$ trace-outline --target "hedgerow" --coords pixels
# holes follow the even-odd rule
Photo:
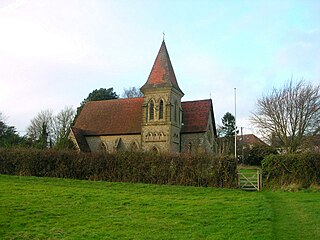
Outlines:
[[[264,158],[269,155],[273,154],[277,154],[277,150],[275,148],[268,146],[253,146],[253,147],[246,150],[245,149],[244,162],[246,164],[256,166],[261,166],[261,163]]]
[[[0,174],[47,177],[54,177],[78,179],[97,180],[119,182],[183,185],[194,186],[231,187],[236,187],[237,164],[233,157],[214,157],[210,155],[201,154],[193,155],[164,154],[158,155],[152,153],[142,152],[121,152],[113,154],[105,154],[79,153],[72,151],[42,150],[32,149],[0,149]]]
[[[313,184],[320,185],[320,153],[308,153],[293,154],[279,155],[270,155],[266,157],[262,162],[262,168],[264,180],[264,186],[272,188],[277,188],[295,184],[300,186],[304,188],[309,186]]]

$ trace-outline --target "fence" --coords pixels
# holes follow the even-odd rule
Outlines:
[[[238,182],[239,188],[243,190],[254,191],[260,191],[262,187],[262,180],[261,169],[257,168],[241,168],[239,169],[238,170]]]

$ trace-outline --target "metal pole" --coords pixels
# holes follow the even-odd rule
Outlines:
[[[236,117],[236,88],[234,88],[234,93],[235,109],[235,141],[234,139],[235,143],[235,148],[234,150],[235,154],[235,158],[237,161],[237,132]]]
[[[241,151],[242,157],[242,163],[244,163],[244,146],[243,131],[243,127],[241,127],[241,149],[242,153]]]

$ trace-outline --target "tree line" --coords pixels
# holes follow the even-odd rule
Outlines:
[[[320,86],[316,84],[311,84],[302,79],[295,82],[292,78],[289,82],[279,89],[275,88],[269,93],[264,95],[257,100],[255,108],[252,112],[250,119],[252,124],[257,127],[264,139],[270,145],[287,153],[294,153],[310,147],[320,136]],[[68,139],[70,128],[79,114],[86,102],[91,101],[116,99],[120,96],[111,88],[101,88],[93,91],[81,102],[79,107],[75,110],[70,107],[66,107],[55,115],[49,110],[40,111],[31,121],[28,127],[26,135],[21,137],[16,131],[15,127],[6,125],[4,116],[0,112],[0,147],[5,147],[19,145],[40,148],[68,148],[72,145]],[[235,131],[238,135],[238,130],[235,124],[235,118],[231,113],[227,112],[222,119],[222,125],[218,127],[217,131],[220,137],[225,139],[220,144],[220,149],[222,154],[231,154],[234,147],[233,142]],[[143,96],[138,88],[133,87],[125,89],[121,97],[126,98]]]
[[[73,143],[69,140],[68,136],[70,132],[70,127],[74,124],[76,119],[80,113],[85,104],[90,101],[108,100],[113,99],[118,99],[119,95],[111,88],[101,88],[93,90],[81,103],[77,110],[76,110],[69,106],[67,106],[56,114],[51,110],[42,110],[31,120],[29,125],[27,128],[27,132],[24,136],[20,136],[14,126],[9,126],[6,122],[6,118],[3,113],[0,112],[0,147],[12,147],[17,146],[28,147],[32,147],[40,149],[50,148],[63,149],[73,148]],[[125,89],[121,97],[124,98],[141,97],[142,95],[138,87],[130,87]]]

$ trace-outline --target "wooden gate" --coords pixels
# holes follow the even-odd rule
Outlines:
[[[242,169],[238,169],[238,184],[240,188],[240,189],[252,191],[260,191],[262,187],[262,181],[261,170],[258,168],[240,168]]]

